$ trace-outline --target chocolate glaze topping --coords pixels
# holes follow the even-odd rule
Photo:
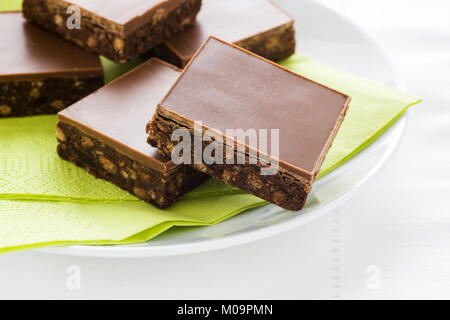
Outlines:
[[[345,114],[350,98],[346,95],[314,82],[253,54],[216,38],[211,37],[188,65],[172,88],[160,104],[160,107],[176,114],[187,123],[194,121],[202,121],[204,127],[220,130],[224,135],[227,129],[269,129],[279,129],[280,166],[284,167],[304,175],[316,175],[327,150]],[[270,156],[271,147],[269,138],[268,152]],[[243,144],[247,142],[236,140]]]
[[[157,104],[167,92],[179,75],[179,70],[157,59],[152,59],[142,65],[58,114],[59,120],[73,124],[81,130],[107,143],[126,155],[156,170],[165,171],[175,166],[170,160],[162,157],[156,148],[149,146],[146,142],[146,124],[153,115]]]
[[[20,12],[0,13],[0,81],[21,80],[28,80],[44,78],[55,76],[59,77],[78,76],[97,76],[103,74],[103,68],[98,56],[87,52],[80,48],[48,32],[25,21]]]

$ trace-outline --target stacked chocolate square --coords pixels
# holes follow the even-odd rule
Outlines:
[[[349,97],[294,73],[272,62],[287,58],[295,52],[295,32],[293,19],[269,0],[145,0],[71,0],[23,0],[23,15],[31,24],[24,21],[19,13],[0,13],[0,23],[11,29],[11,35],[0,34],[0,45],[8,49],[8,57],[1,57],[0,92],[0,116],[19,116],[59,112],[57,128],[58,152],[61,157],[86,169],[95,176],[108,180],[138,197],[161,208],[167,208],[184,194],[211,176],[289,210],[300,210],[304,205],[325,156],[348,109]],[[104,87],[99,54],[120,64],[143,56],[151,59]]]

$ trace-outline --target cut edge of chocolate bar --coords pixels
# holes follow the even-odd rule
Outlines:
[[[69,30],[64,23],[70,16],[66,8],[72,4],[64,0],[52,1],[51,5],[47,2],[51,0],[42,0],[37,4],[32,0],[23,0],[23,14],[26,19],[41,26],[46,29],[53,32],[87,50],[100,54],[117,63],[123,63],[137,58],[169,37],[176,35],[195,22],[196,17],[201,7],[201,0],[195,0],[177,1],[178,6],[174,8],[170,7],[166,8],[161,5],[150,8],[145,15],[134,18],[123,24],[103,17],[94,12],[81,8],[82,20],[85,26],[82,30]]]
[[[271,61],[279,61],[294,55],[296,48],[296,39],[295,20],[291,15],[272,0],[266,0],[274,7],[288,17],[290,21],[284,24],[269,29],[255,35],[251,36],[235,41],[234,44],[242,48]],[[194,56],[189,56],[182,53],[172,44],[170,40],[166,40],[152,50],[150,54],[175,65],[181,68],[184,68]],[[271,50],[267,48],[272,46],[277,43],[284,43],[284,50]]]
[[[128,155],[123,153],[104,141],[86,132],[72,123],[61,120],[57,124],[57,137],[58,141],[57,152],[62,159],[69,161],[88,172],[95,177],[103,179],[112,183],[140,199],[152,204],[161,209],[166,209],[177,201],[184,194],[192,190],[207,180],[207,176],[187,166],[176,166],[165,172],[154,169]]]
[[[31,24],[24,19],[21,11],[16,10],[0,11],[0,21],[3,28],[7,28],[1,39],[2,44],[10,46],[13,50],[6,52],[0,62],[3,66],[0,73],[0,117],[16,117],[49,114],[54,114],[104,85],[104,69],[99,57],[88,53],[77,47],[38,27]],[[73,49],[77,59],[73,62],[66,62],[70,59],[65,54]],[[54,47],[61,48],[62,52],[55,52]]]
[[[266,0],[274,7],[287,16],[290,20],[288,23],[272,28],[258,35],[265,38],[264,44],[271,43],[273,39],[277,39],[281,42],[285,42],[289,44],[284,52],[264,53],[265,50],[253,49],[261,46],[255,43],[252,36],[241,40],[233,44],[272,62],[281,60],[289,57],[295,53],[296,47],[296,40],[295,19],[289,12],[282,8],[272,0]]]
[[[290,22],[286,24],[266,31],[257,35],[258,40],[251,36],[236,42],[235,45],[271,61],[278,61],[290,57],[295,53],[296,45],[294,22]],[[152,54],[159,58],[182,68],[186,67],[187,65],[194,56],[187,56],[182,53],[167,40],[152,50]],[[280,39],[280,37],[285,37],[279,42],[290,44],[284,49],[286,50],[268,52],[267,48],[267,44],[277,42],[272,39]]]
[[[281,168],[276,174],[265,176],[261,176],[261,169],[268,166],[257,159],[257,164],[250,164],[250,155],[247,149],[245,155],[245,164],[226,164],[226,153],[228,146],[227,144],[222,144],[224,159],[223,164],[218,165],[214,164],[209,165],[205,163],[190,165],[195,169],[212,177],[223,181],[228,184],[251,193],[259,197],[286,209],[294,211],[301,210],[306,202],[307,197],[312,187],[313,178],[295,175]],[[169,118],[165,117],[158,113],[153,120],[147,127],[149,133],[148,140],[149,144],[160,149],[166,156],[170,156],[175,147],[175,143],[170,139],[173,131],[185,126]],[[192,140],[194,136],[193,128],[185,127],[190,133]],[[190,156],[193,164],[195,157],[193,149]],[[209,144],[203,141],[202,149],[204,150]],[[234,149],[233,157],[237,160],[237,149]],[[207,129],[202,127],[204,133]]]
[[[104,74],[98,76],[78,77],[60,77],[56,76],[46,77],[37,77],[36,79],[18,80],[10,78],[7,80],[0,80],[0,93],[5,92],[10,96],[8,102],[4,99],[0,99],[0,118],[5,117],[19,117],[40,115],[55,114],[60,111],[85,97],[100,88],[104,85]],[[14,96],[14,93],[20,92],[22,94]],[[52,94],[46,94],[49,90]]]
[[[190,157],[193,168],[210,176],[221,180],[228,184],[251,193],[261,198],[288,210],[297,211],[303,208],[319,170],[315,170],[314,174],[301,170],[292,171],[292,166],[283,166],[280,160],[280,166],[274,174],[261,176],[262,168],[270,169],[274,157],[264,158],[258,150],[252,149],[247,145],[235,140],[231,139],[204,124],[201,128],[203,136],[207,131],[212,131],[224,137],[223,143],[219,146],[223,151],[223,164],[195,164],[195,153],[192,149]],[[192,139],[199,133],[193,130],[193,122],[186,121],[176,113],[159,106],[153,119],[147,126],[148,138],[147,142],[154,147],[158,148],[165,156],[170,157],[176,145],[171,138],[173,132],[181,127],[188,130]],[[227,164],[227,153],[230,147],[233,151],[233,159],[238,159],[240,152],[238,144],[244,147],[245,159],[245,164]],[[343,113],[330,140],[332,141],[343,119]],[[202,142],[203,151],[212,142]],[[323,161],[326,152],[331,144],[329,143],[319,163]]]

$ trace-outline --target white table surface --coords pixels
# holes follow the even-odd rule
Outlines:
[[[352,18],[381,41],[405,78],[409,91],[423,98],[425,102],[411,110],[406,134],[395,156],[338,211],[291,232],[249,245],[213,252],[180,257],[122,260],[69,257],[33,252],[21,252],[0,256],[0,298],[75,298],[194,299],[273,299],[422,298],[450,298],[450,37],[450,3],[446,0],[321,0]],[[67,284],[70,279],[70,265],[80,272],[80,289]]]

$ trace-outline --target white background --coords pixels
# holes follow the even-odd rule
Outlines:
[[[218,298],[277,299],[320,298],[324,299],[373,298],[450,298],[450,30],[450,3],[446,0],[321,0],[351,18],[381,41],[405,78],[409,91],[423,98],[425,102],[411,110],[409,124],[404,138],[394,157],[338,211],[291,232],[245,246],[208,253],[180,257],[126,260],[80,258],[59,256],[34,252],[23,252],[0,256],[0,298],[89,298],[214,299]],[[72,265],[79,266],[81,271],[81,290],[70,290],[67,285],[67,269]]]

